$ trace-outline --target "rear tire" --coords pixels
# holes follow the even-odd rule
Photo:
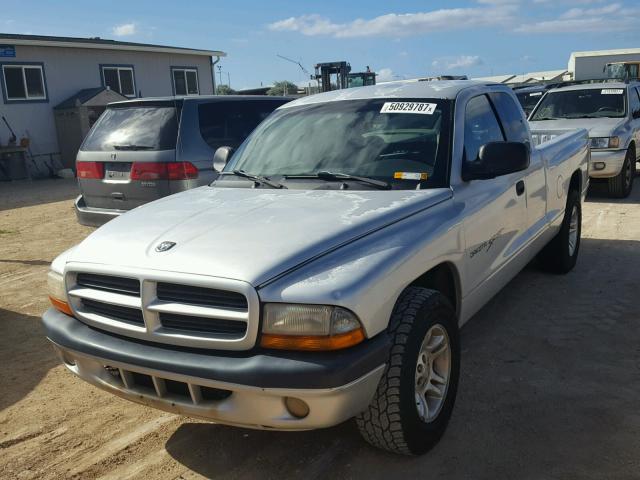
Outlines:
[[[579,252],[581,235],[581,205],[579,192],[576,190],[570,190],[568,195],[564,218],[559,232],[544,248],[539,255],[540,262],[544,270],[554,273],[561,274],[565,274],[572,270],[576,264]]]
[[[631,147],[627,151],[620,173],[616,176],[608,179],[608,192],[610,197],[615,198],[625,198],[629,196],[632,190],[634,178],[636,174],[636,170],[635,153]]]
[[[367,409],[355,418],[361,434],[367,442],[376,447],[395,453],[410,455],[423,454],[432,448],[443,435],[452,412],[456,396],[460,364],[460,349],[456,314],[447,298],[437,291],[418,287],[409,287],[400,296],[391,315],[389,331],[393,338],[393,343],[386,368],[373,399]]]

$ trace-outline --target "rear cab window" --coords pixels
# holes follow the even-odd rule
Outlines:
[[[205,142],[214,150],[222,146],[237,148],[254,129],[279,106],[288,101],[284,100],[277,100],[222,101],[207,103],[198,104],[198,114],[200,134]]]
[[[125,104],[109,106],[95,124],[81,146],[81,151],[145,150],[155,151],[164,150],[171,150],[176,148],[180,110],[179,104],[166,103],[143,103]]]
[[[495,108],[506,136],[506,141],[514,142],[529,143],[529,133],[525,124],[525,120],[521,111],[512,96],[504,92],[493,92],[488,95]]]

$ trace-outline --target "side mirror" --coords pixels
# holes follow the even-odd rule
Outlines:
[[[224,168],[233,155],[234,149],[228,146],[224,146],[217,148],[214,154],[213,161],[213,170],[217,172],[221,172]]]
[[[480,148],[477,160],[463,163],[462,176],[463,180],[467,181],[477,179],[489,179],[527,169],[530,162],[530,153],[527,144],[519,142],[491,142],[484,145]]]

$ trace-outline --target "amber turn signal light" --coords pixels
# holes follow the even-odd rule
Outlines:
[[[64,301],[58,299],[52,296],[49,296],[49,299],[53,307],[57,309],[59,311],[67,315],[72,316],[73,316],[73,313],[68,303]]]
[[[265,348],[289,350],[312,351],[328,351],[344,349],[353,346],[362,342],[365,338],[362,328],[358,328],[349,332],[335,335],[323,336],[309,336],[262,334],[260,345]]]

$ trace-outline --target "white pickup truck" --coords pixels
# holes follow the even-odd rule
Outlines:
[[[460,369],[459,329],[536,255],[547,270],[566,274],[575,265],[580,245],[581,204],[588,186],[589,140],[585,129],[565,134],[538,147],[533,146],[523,113],[512,91],[506,86],[469,81],[432,82],[399,82],[314,95],[284,105],[266,119],[228,160],[230,149],[218,149],[214,164],[225,168],[215,183],[149,203],[115,219],[54,260],[49,273],[51,308],[42,315],[46,333],[67,368],[91,384],[124,398],[164,410],[242,427],[293,430],[324,428],[354,417],[364,438],[373,445],[402,454],[422,454],[442,436],[453,409]]]

